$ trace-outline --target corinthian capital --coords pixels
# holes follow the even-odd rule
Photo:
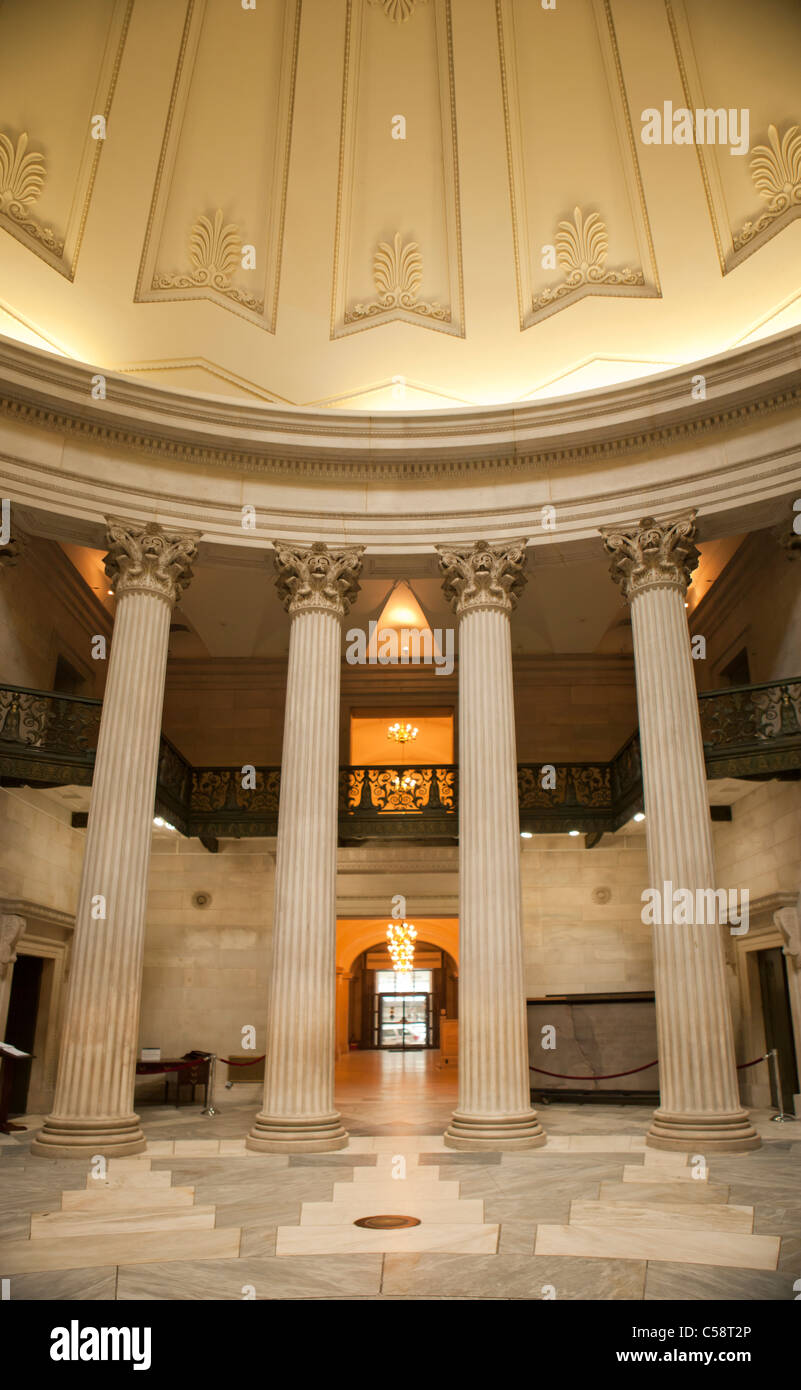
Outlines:
[[[458,616],[477,609],[495,608],[510,614],[525,584],[525,538],[493,547],[487,541],[478,541],[465,548],[437,546],[440,555],[439,568],[443,578],[443,592]]]
[[[344,616],[358,593],[364,546],[330,547],[318,540],[309,547],[275,541],[275,565],[278,594],[288,612],[292,615],[304,611],[325,611],[340,617]]]
[[[630,600],[643,590],[658,587],[675,587],[685,594],[692,572],[698,564],[699,553],[694,544],[696,510],[690,509],[660,521],[648,516],[631,527],[602,527],[601,532],[607,553],[612,556],[610,573],[626,599]]]
[[[107,535],[109,551],[105,558],[105,569],[118,598],[131,593],[142,593],[163,598],[173,605],[192,579],[191,567],[197,556],[197,541],[202,533],[198,531],[166,531],[156,523],[141,523],[107,516]]]

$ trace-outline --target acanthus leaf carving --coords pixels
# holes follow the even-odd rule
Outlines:
[[[396,231],[392,244],[380,242],[373,259],[373,276],[378,298],[367,303],[358,303],[344,315],[347,323],[398,309],[443,321],[450,321],[450,309],[435,302],[422,301],[417,297],[422,283],[422,256],[418,243],[412,241],[404,245],[401,233]]]
[[[231,284],[231,277],[241,259],[242,239],[238,226],[234,223],[224,223],[222,210],[217,208],[213,220],[201,213],[192,226],[188,239],[188,257],[194,269],[188,272],[155,273],[152,286],[153,290],[180,289],[212,289],[257,313],[265,311],[262,300]]]
[[[740,230],[733,234],[733,247],[736,252],[752,241],[791,208],[801,206],[801,127],[797,124],[790,125],[780,138],[776,125],[771,124],[768,129],[768,145],[755,145],[750,166],[751,177],[758,193],[769,206],[756,220],[746,221]]]
[[[458,617],[472,610],[492,608],[511,614],[525,585],[526,541],[521,539],[494,546],[483,540],[476,541],[472,546],[458,548],[438,545],[440,574],[443,578],[443,593]]]
[[[15,146],[4,132],[0,132],[0,213],[10,219],[22,230],[57,256],[63,255],[64,241],[56,236],[51,228],[43,226],[30,212],[30,206],[39,198],[46,179],[46,167],[43,154],[37,151],[28,151],[28,132],[20,132]]]
[[[114,517],[107,517],[109,552],[104,558],[105,572],[112,581],[118,599],[129,593],[142,593],[164,599],[173,605],[191,580],[193,563],[197,557],[197,543],[202,533],[194,531],[165,531],[159,524],[134,522]]]
[[[285,608],[291,615],[303,611],[326,611],[340,617],[347,613],[358,592],[364,546],[358,545],[343,547],[329,546],[320,541],[314,541],[310,547],[275,541],[275,565],[278,594]]]
[[[405,22],[413,15],[418,3],[424,4],[427,0],[370,0],[371,5],[380,4],[386,16],[397,23]]]
[[[615,285],[638,286],[645,284],[643,271],[627,267],[621,270],[605,269],[609,243],[608,229],[598,213],[592,212],[585,216],[580,207],[575,206],[572,221],[559,221],[554,244],[558,263],[566,271],[562,284],[552,288],[547,288],[532,298],[533,311],[545,308],[585,285]]]
[[[657,521],[654,517],[645,517],[636,524],[617,528],[600,527],[606,553],[611,556],[610,575],[619,586],[624,597],[630,601],[644,590],[661,587],[678,588],[683,595],[686,591],[692,571],[697,567],[700,556],[695,544],[695,509],[689,509],[666,519]]]

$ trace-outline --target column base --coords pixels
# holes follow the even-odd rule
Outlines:
[[[651,1126],[646,1136],[646,1147],[665,1150],[706,1153],[744,1152],[760,1147],[762,1141],[750,1121],[747,1111],[743,1110],[718,1115],[713,1113],[675,1114],[658,1109],[654,1113]]]
[[[333,1112],[328,1115],[312,1117],[281,1117],[259,1114],[256,1118],[252,1129],[245,1141],[246,1148],[252,1152],[273,1153],[301,1153],[334,1151],[346,1147],[350,1138],[341,1123],[339,1113]]]
[[[443,1136],[446,1147],[465,1150],[480,1150],[513,1151],[539,1147],[547,1143],[547,1135],[540,1125],[535,1110],[528,1110],[521,1113],[505,1116],[472,1116],[457,1112],[453,1114],[449,1125]]]
[[[54,1158],[83,1158],[88,1160],[95,1155],[107,1157],[125,1157],[143,1152],[146,1147],[146,1140],[136,1114],[122,1117],[48,1117],[43,1128],[32,1142],[31,1153],[38,1156]]]

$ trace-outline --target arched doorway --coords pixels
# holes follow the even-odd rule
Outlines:
[[[386,947],[387,919],[340,919],[337,924],[337,1061],[335,1084],[337,1106],[368,1126],[403,1120],[405,1115],[431,1119],[435,1129],[445,1123],[456,1099],[456,1035],[458,1028],[458,918],[424,918],[414,915],[417,936],[413,977],[400,977],[392,970]]]

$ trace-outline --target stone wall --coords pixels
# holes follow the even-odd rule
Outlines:
[[[71,828],[71,812],[43,792],[22,788],[0,788],[0,897],[25,901],[49,909],[73,915],[76,907],[86,833]]]

